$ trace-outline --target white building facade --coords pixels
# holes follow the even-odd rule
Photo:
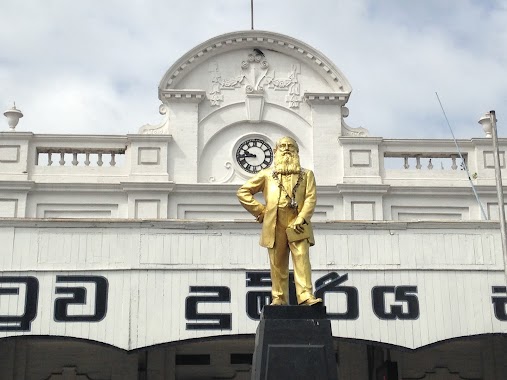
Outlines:
[[[347,126],[347,103],[352,89],[346,77],[321,53],[298,40],[271,32],[247,31],[218,36],[189,51],[166,72],[159,85],[161,124],[142,126],[136,135],[40,135],[12,130],[0,133],[0,320],[0,379],[248,379],[255,331],[263,304],[269,303],[269,269],[266,251],[257,245],[260,228],[236,201],[236,188],[257,171],[270,165],[275,141],[289,134],[299,143],[302,164],[316,173],[318,201],[314,217],[316,243],[311,252],[314,286],[325,301],[335,340],[338,373],[341,379],[372,379],[386,360],[397,362],[399,379],[507,379],[507,297],[500,235],[492,147],[488,138],[457,141],[472,177],[470,181],[452,140],[408,140],[373,137],[364,129]],[[488,219],[484,220],[469,181],[475,185]],[[506,141],[500,141],[501,163],[504,169]],[[328,286],[327,279],[339,277],[339,285]],[[241,157],[246,149],[256,157]]]

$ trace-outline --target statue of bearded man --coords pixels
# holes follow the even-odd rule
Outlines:
[[[294,270],[294,279],[298,304],[310,306],[322,302],[320,298],[314,297],[311,279],[311,267],[309,257],[309,247],[315,243],[310,219],[313,214],[316,202],[316,186],[313,172],[300,166],[298,142],[289,137],[283,137],[276,144],[274,162],[274,167],[265,169],[261,171],[241,186],[237,192],[238,199],[245,209],[251,213],[262,226],[260,245],[268,249],[270,264],[272,287],[272,305],[288,305],[289,251],[291,252]],[[258,202],[253,195],[262,191],[265,200],[265,204]]]

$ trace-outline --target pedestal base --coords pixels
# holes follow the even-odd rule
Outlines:
[[[297,380],[337,380],[337,370],[335,354],[332,342],[331,324],[327,318],[325,307],[320,304],[309,307],[303,306],[265,306],[262,313],[260,322],[256,332],[255,347],[252,369],[252,380],[286,379]]]

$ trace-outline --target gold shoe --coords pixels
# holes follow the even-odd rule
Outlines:
[[[287,305],[287,303],[282,301],[283,300],[277,299],[275,300],[273,300],[270,305],[273,306],[282,306]]]
[[[316,304],[321,303],[324,301],[320,298],[319,298],[312,297],[299,304],[301,306],[312,306]]]

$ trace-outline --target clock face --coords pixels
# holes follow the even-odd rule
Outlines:
[[[268,167],[272,164],[274,155],[271,146],[265,141],[258,138],[251,138],[242,142],[237,149],[236,154],[236,161],[246,172],[254,174]]]

